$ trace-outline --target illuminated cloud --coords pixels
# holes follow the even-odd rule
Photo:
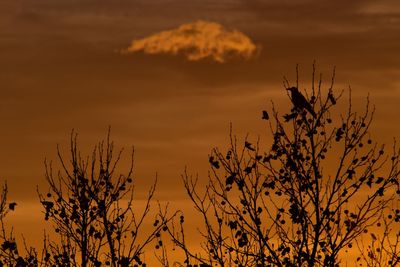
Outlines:
[[[160,32],[142,39],[134,40],[128,48],[122,51],[122,53],[129,53],[142,51],[147,54],[167,54],[176,55],[180,54],[185,56],[189,61],[196,61],[208,58],[220,63],[224,63],[227,59],[236,58],[248,59],[254,56],[257,50],[257,46],[253,43],[251,39],[244,34],[236,30],[229,30],[217,23],[202,21],[198,21],[193,23],[184,24],[175,29]]]

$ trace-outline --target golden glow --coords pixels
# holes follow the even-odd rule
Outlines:
[[[9,200],[17,203],[15,210],[7,215],[5,222],[9,230],[13,225],[16,238],[21,241],[23,234],[28,244],[40,248],[44,229],[54,232],[50,224],[45,222],[35,189],[47,190],[43,163],[44,159],[53,160],[57,171],[56,145],[68,154],[69,134],[73,128],[78,132],[83,155],[90,155],[94,144],[105,137],[108,126],[112,128],[111,136],[117,148],[135,146],[135,171],[138,201],[143,200],[157,173],[159,182],[154,199],[170,203],[171,210],[179,209],[185,211],[189,244],[198,246],[200,223],[182,184],[181,176],[186,165],[190,173],[199,174],[199,183],[205,185],[209,170],[208,155],[213,147],[226,148],[228,144],[229,124],[233,124],[233,131],[241,141],[248,133],[254,142],[259,135],[262,143],[272,140],[260,111],[272,108],[272,102],[282,116],[290,110],[291,104],[282,85],[282,77],[286,76],[292,83],[296,82],[295,64],[299,64],[299,89],[310,90],[311,66],[314,60],[325,84],[329,84],[333,65],[337,71],[335,86],[337,93],[351,85],[354,110],[363,110],[366,95],[377,109],[371,127],[372,137],[390,146],[393,139],[400,137],[400,37],[400,2],[393,0],[383,0],[376,4],[374,0],[358,1],[251,1],[123,0],[113,3],[104,1],[26,0],[22,1],[0,1],[0,185],[7,180],[9,188]],[[346,111],[347,95],[337,105],[337,114]],[[332,164],[326,164],[327,172],[332,169]],[[124,156],[120,165],[127,166]],[[152,257],[153,247],[146,254]]]
[[[128,48],[122,51],[122,53],[129,53],[141,51],[147,54],[167,54],[176,55],[181,54],[185,55],[188,60],[192,61],[196,61],[208,58],[220,63],[225,63],[228,58],[233,57],[239,57],[245,59],[249,59],[255,55],[257,48],[250,38],[244,34],[236,30],[229,30],[217,23],[204,21],[199,20],[193,23],[184,24],[175,29],[160,32],[142,39],[134,40]]]

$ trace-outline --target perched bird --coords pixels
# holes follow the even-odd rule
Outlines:
[[[262,119],[264,120],[268,120],[269,119],[269,115],[267,111],[263,110],[262,113]]]
[[[286,89],[291,92],[291,100],[295,108],[295,109],[300,110],[306,109],[315,119],[316,115],[311,105],[303,95],[299,92],[298,88],[294,87],[289,87],[291,88]]]

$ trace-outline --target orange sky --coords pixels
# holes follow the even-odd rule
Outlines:
[[[289,104],[282,86],[283,75],[294,81],[296,63],[300,64],[300,73],[304,90],[310,77],[311,65],[315,59],[328,83],[333,65],[337,68],[337,89],[344,89],[352,85],[355,102],[369,94],[378,111],[371,131],[378,134],[382,141],[389,142],[400,133],[400,51],[400,4],[397,0],[367,1],[331,1],[309,0],[294,1],[230,0],[209,1],[199,0],[122,0],[118,1],[60,0],[0,1],[0,180],[9,182],[10,198],[18,202],[17,211],[9,217],[22,227],[42,217],[35,212],[23,215],[22,211],[35,210],[37,202],[36,184],[45,189],[43,160],[56,158],[56,144],[67,150],[70,131],[74,128],[79,134],[79,141],[86,150],[105,137],[108,126],[112,126],[112,136],[118,147],[135,145],[136,151],[136,171],[138,179],[138,193],[145,192],[157,171],[159,178],[158,199],[183,202],[187,201],[180,177],[186,165],[192,173],[206,174],[208,166],[207,156],[211,148],[227,144],[230,121],[240,137],[249,132],[253,137],[263,133],[265,125],[260,118],[261,110],[269,106],[271,100],[282,109],[287,109]],[[129,47],[132,41],[200,20],[213,22],[238,31],[249,37],[260,50],[256,56],[247,60],[239,58],[222,63],[211,60],[190,61],[183,55],[148,55],[141,52],[126,54],[118,52]],[[35,223],[41,233],[40,222]]]

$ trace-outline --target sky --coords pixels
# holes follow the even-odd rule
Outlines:
[[[382,142],[389,142],[400,134],[400,107],[400,5],[398,1],[346,0],[329,1],[323,0],[218,0],[123,0],[113,1],[97,0],[16,0],[0,2],[0,182],[7,181],[11,199],[18,203],[16,211],[9,218],[21,230],[29,223],[41,230],[42,216],[38,207],[37,187],[46,191],[44,176],[44,159],[53,160],[56,167],[56,144],[67,153],[70,134],[73,128],[79,135],[78,139],[83,151],[87,153],[97,142],[106,137],[108,127],[111,126],[111,136],[118,148],[135,146],[135,165],[138,199],[142,198],[153,180],[158,175],[158,187],[156,198],[177,203],[178,208],[189,204],[180,178],[186,166],[191,173],[206,177],[208,169],[208,155],[213,147],[227,146],[230,122],[237,136],[268,137],[265,124],[261,119],[261,110],[271,107],[271,101],[284,111],[291,107],[282,83],[284,75],[294,83],[296,76],[296,63],[300,70],[300,90],[308,89],[313,61],[329,85],[332,69],[336,67],[336,90],[352,88],[353,99],[361,108],[367,94],[377,109],[372,132],[377,134]],[[191,37],[191,31],[203,31],[197,38]],[[188,36],[178,35],[189,26]]]

